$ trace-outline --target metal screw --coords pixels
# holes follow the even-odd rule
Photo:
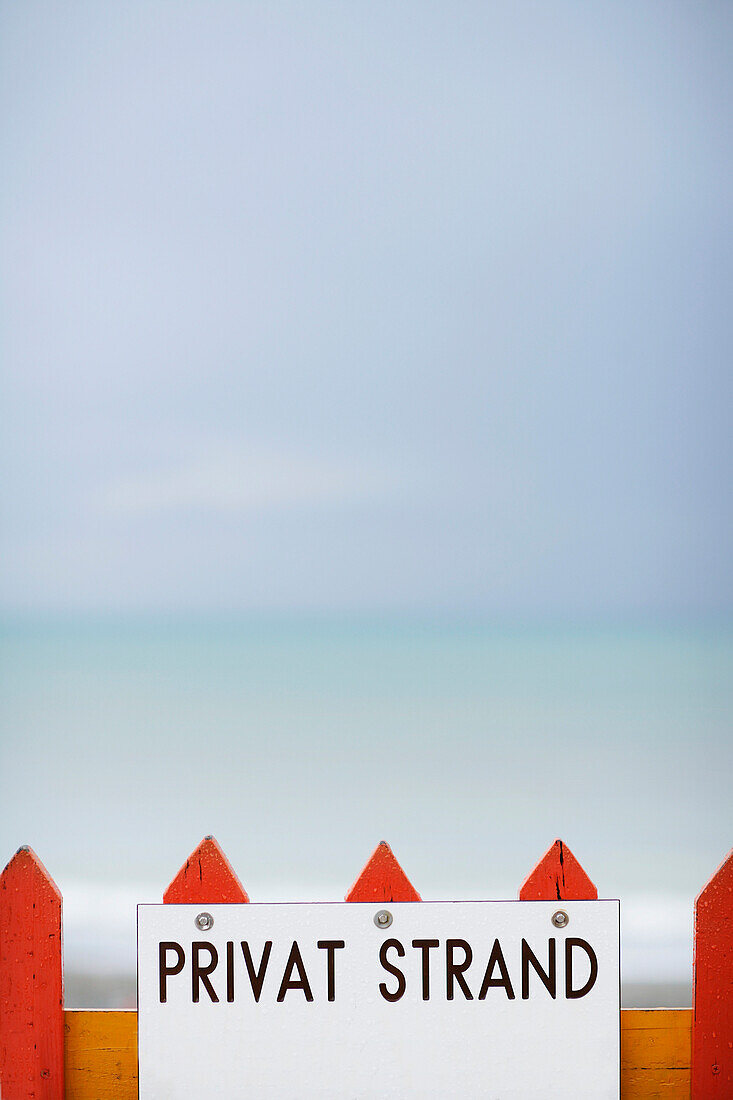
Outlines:
[[[561,929],[566,927],[569,923],[569,916],[565,911],[559,910],[552,915],[551,921],[554,926]]]
[[[195,924],[198,929],[202,931],[206,931],[213,927],[214,921],[213,916],[207,912],[202,912],[195,917]]]
[[[386,910],[379,910],[374,917],[374,922],[377,927],[382,928],[387,928],[392,924],[393,920],[392,914]]]

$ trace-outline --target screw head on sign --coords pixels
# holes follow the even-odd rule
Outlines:
[[[213,927],[214,921],[213,916],[207,912],[202,912],[195,917],[195,926],[201,931],[207,931]]]
[[[379,910],[374,917],[374,923],[379,928],[387,928],[392,924],[393,920],[392,914],[386,910]]]
[[[566,927],[569,923],[569,916],[565,911],[559,910],[552,915],[551,921],[554,926],[561,929]]]

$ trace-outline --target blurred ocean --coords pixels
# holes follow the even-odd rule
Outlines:
[[[378,840],[386,838],[424,899],[514,898],[522,880],[556,835],[567,841],[605,897],[622,898],[622,963],[626,1004],[690,1003],[692,900],[733,844],[732,778],[733,631],[723,626],[498,628],[469,622],[117,619],[6,622],[0,641],[0,863],[5,863],[21,843],[31,843],[64,893],[68,1002],[73,1008],[134,1002],[135,904],[156,899],[203,834],[215,833],[254,901],[341,899]]]

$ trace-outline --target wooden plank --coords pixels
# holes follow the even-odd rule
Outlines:
[[[690,1009],[621,1010],[621,1100],[690,1100],[691,1027],[692,1014]]]
[[[34,852],[26,846],[19,849],[0,877],[0,1089],[4,1100],[64,1100],[64,1035],[62,937],[62,899],[59,890]]]
[[[695,928],[692,1063],[692,1100],[729,1100],[733,1095],[733,850],[699,895],[695,905]]]
[[[137,1013],[133,1011],[67,1011],[65,1015],[65,1060],[66,1100],[137,1100],[138,1093],[137,1060]]]
[[[182,903],[203,904],[226,903],[248,903],[250,898],[234,871],[226,856],[214,837],[209,835],[205,837],[183,865],[164,893],[163,898],[164,903]]]
[[[539,900],[545,901],[562,900],[597,900],[598,892],[596,887],[571,851],[561,840],[557,839],[526,878],[519,891],[519,898],[524,901]]]
[[[66,1100],[137,1100],[137,1018],[135,1012],[67,1011],[66,1016]],[[690,1009],[658,1010],[622,1010],[621,1015],[621,1100],[690,1100],[690,1050],[692,1014]]]
[[[421,901],[420,896],[410,882],[386,841],[381,841],[345,897],[346,902],[404,902]]]

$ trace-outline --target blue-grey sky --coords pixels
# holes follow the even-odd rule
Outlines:
[[[345,3],[6,2],[1,4],[2,504],[0,600],[6,608],[42,610],[434,609],[509,614],[675,614],[716,612],[730,603],[730,443],[731,5],[723,2],[643,2]]]

